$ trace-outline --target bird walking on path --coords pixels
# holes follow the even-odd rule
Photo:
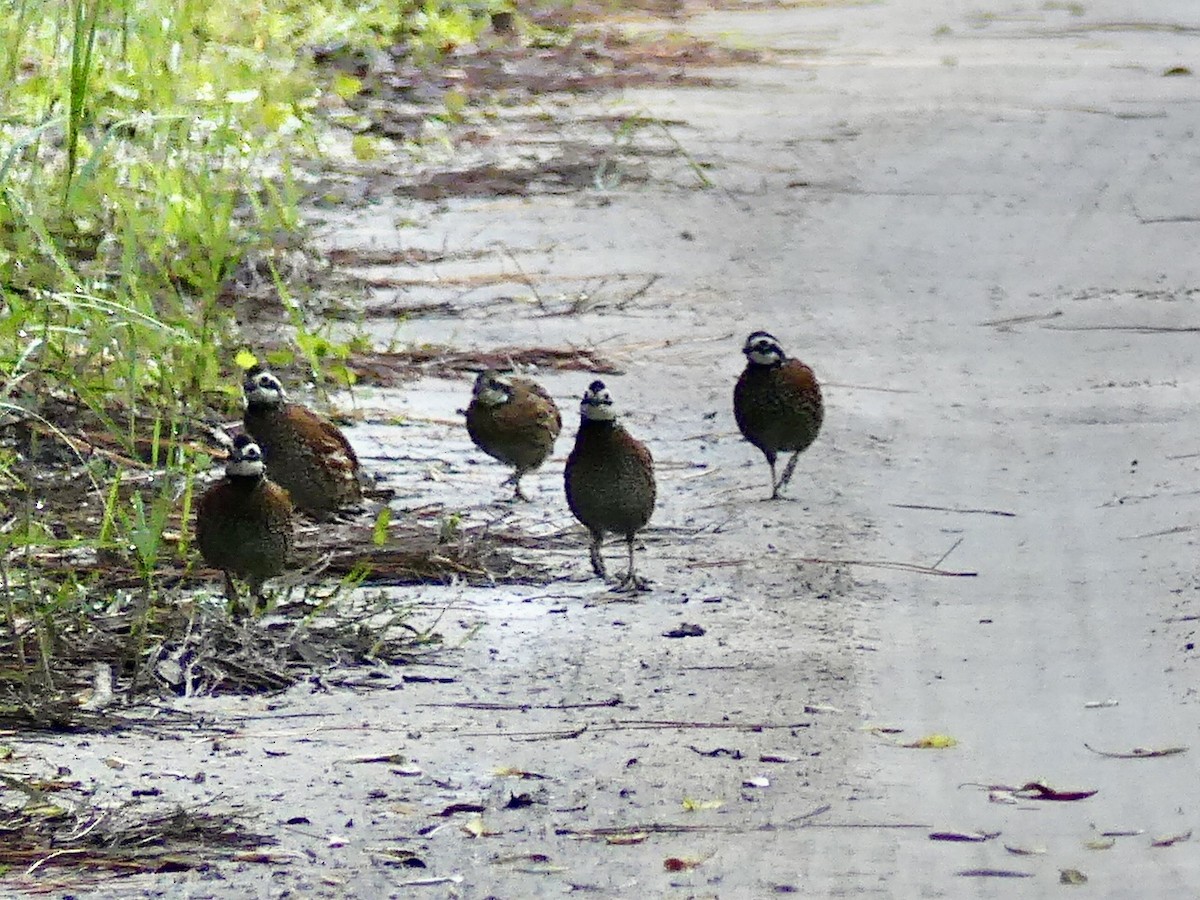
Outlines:
[[[787,357],[777,339],[765,331],[755,331],[747,337],[742,352],[746,355],[747,363],[736,384],[734,394],[735,418],[743,436],[763,453],[771,469],[772,490],[771,499],[777,499],[792,477],[800,454],[811,445],[817,436],[823,421],[823,402],[820,387],[811,368],[798,360]],[[781,476],[776,477],[776,462],[779,452],[793,452]]]
[[[327,418],[301,405],[289,402],[281,383],[275,375],[260,366],[254,366],[245,373],[243,388],[246,404],[243,425],[262,450],[268,476],[287,491],[297,509],[319,520],[360,499],[359,464],[351,444],[339,428]]]
[[[504,376],[490,369],[480,374],[475,381],[471,402],[465,412],[467,430],[474,444],[488,455],[513,468],[515,472],[503,483],[514,485],[514,500],[528,500],[520,486],[520,480],[528,472],[539,468],[552,452],[562,424],[560,411],[552,398],[540,385],[529,379]]]
[[[600,548],[607,532],[623,536],[628,547],[629,569],[617,585],[619,590],[646,590],[647,582],[636,575],[634,555],[635,535],[649,523],[655,504],[656,489],[652,456],[644,444],[634,438],[617,420],[611,396],[603,382],[596,380],[588,388],[581,401],[581,420],[574,447],[567,461],[564,476],[566,494],[570,510],[591,534],[590,557],[594,572],[602,578],[607,575]]]
[[[247,434],[241,434],[235,439],[223,479],[209,488],[200,499],[197,509],[195,532],[202,556],[208,564],[224,572],[225,594],[230,603],[236,605],[239,598],[233,578],[247,580],[253,599],[263,601],[263,585],[267,579],[280,574],[286,565],[293,544],[292,504],[286,491],[266,477],[260,448]]]

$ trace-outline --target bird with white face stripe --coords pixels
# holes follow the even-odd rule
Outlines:
[[[268,476],[288,491],[297,509],[319,520],[360,499],[359,464],[350,442],[339,428],[327,418],[299,404],[289,402],[281,383],[274,374],[258,365],[246,371],[243,384],[246,405],[243,422],[245,429],[261,448]]]
[[[234,441],[226,467],[225,477],[206,491],[197,505],[196,536],[201,553],[208,564],[223,571],[225,580],[225,595],[232,605],[239,601],[234,578],[246,579],[254,598],[261,601],[264,581],[281,573],[286,565],[293,541],[292,504],[286,491],[266,477],[260,448],[248,435],[240,434]]]
[[[823,401],[820,387],[812,369],[797,359],[789,358],[776,338],[765,331],[755,331],[746,338],[742,351],[748,361],[736,384],[734,394],[735,419],[743,436],[763,453],[770,467],[772,486],[771,499],[777,499],[792,477],[800,454],[814,442],[823,422]],[[776,462],[779,452],[793,452],[781,476],[776,477]]]
[[[550,454],[561,430],[561,415],[553,399],[540,385],[530,379],[507,376],[491,370],[480,373],[474,384],[471,402],[465,412],[467,430],[474,444],[490,456],[514,468],[514,473],[505,483],[514,485],[514,500],[528,500],[520,488],[520,480],[528,472],[538,469]]]
[[[607,575],[600,548],[606,534],[613,533],[623,536],[628,548],[629,569],[618,583],[618,590],[645,590],[648,584],[635,574],[634,545],[636,534],[647,525],[654,509],[656,494],[653,460],[649,450],[618,422],[611,394],[603,383],[597,380],[591,383],[582,398],[580,424],[574,447],[567,460],[564,477],[567,500],[572,513],[588,530],[591,536],[590,555],[593,571],[601,578]]]

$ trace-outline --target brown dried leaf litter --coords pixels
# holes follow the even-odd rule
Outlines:
[[[93,805],[91,795],[76,782],[57,778],[53,780],[4,775],[0,780],[0,830],[5,835],[0,845],[0,867],[12,881],[35,882],[39,891],[78,886],[81,875],[108,878],[135,874],[203,869],[222,859],[256,860],[251,850],[273,844],[274,839],[255,832],[242,821],[236,809],[194,809],[135,801],[113,808]]]

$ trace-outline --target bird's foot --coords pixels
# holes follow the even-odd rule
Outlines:
[[[652,582],[632,572],[628,572],[617,581],[610,590],[615,593],[630,593],[649,592],[651,589]]]

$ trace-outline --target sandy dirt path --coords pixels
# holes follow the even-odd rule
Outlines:
[[[392,672],[388,691],[298,690],[279,698],[191,705],[237,725],[227,737],[91,738],[30,745],[26,751],[105,784],[115,800],[149,780],[178,800],[222,797],[248,802],[294,859],[76,892],[77,897],[143,893],[166,896],[677,897],[1042,897],[1057,893],[1064,868],[1086,874],[1090,897],[1181,897],[1200,891],[1196,838],[1157,848],[1151,839],[1198,830],[1196,750],[1159,759],[1110,759],[1094,753],[1197,743],[1195,533],[1200,521],[1197,331],[1200,327],[1200,171],[1196,77],[1163,73],[1194,62],[1197,10],[1182,0],[1142,3],[1133,22],[1123,3],[968,5],[916,1],[704,15],[689,27],[773,50],[774,58],[715,89],[631,92],[624,104],[681,124],[673,133],[718,187],[698,192],[678,159],[654,184],[590,195],[421,206],[418,236],[393,224],[409,208],[381,202],[327,238],[331,246],[500,247],[549,298],[557,279],[614,273],[647,290],[609,293],[581,315],[545,316],[528,301],[405,324],[402,337],[470,345],[594,343],[627,368],[609,381],[631,429],[655,450],[663,495],[641,557],[656,590],[619,603],[587,578],[585,549],[553,556],[565,580],[531,591],[428,590],[396,593],[435,616],[455,649],[440,665]],[[769,328],[827,382],[827,427],[801,463],[788,502],[765,503],[766,465],[736,436],[728,403],[746,331]],[[417,422],[355,429],[354,441],[401,489],[400,506],[435,500],[485,510],[503,473],[481,461],[455,427]],[[556,462],[530,483],[539,496],[517,515],[533,530],[569,525]],[[399,407],[416,416],[451,418],[469,386],[427,379],[402,395]],[[981,784],[1018,786],[1041,779],[1056,788],[1098,790],[1088,800],[991,802]],[[567,413],[567,451],[584,374],[545,376]],[[952,750],[914,750],[895,746],[937,732],[960,741]],[[1001,832],[983,843],[930,841],[934,831]],[[433,815],[456,802],[485,806],[480,818]],[[378,753],[403,753],[405,765],[349,763]],[[683,623],[702,626],[702,637],[664,637]],[[683,873],[663,867],[669,857],[704,861]],[[1023,878],[961,876],[967,870],[1006,870]],[[1138,832],[1090,850],[1106,831]],[[932,567],[973,576],[934,575],[902,566]],[[163,773],[206,774],[199,785]],[[426,867],[395,865],[406,851]],[[1018,857],[1004,846],[1047,851]],[[615,843],[594,829],[624,830]]]

